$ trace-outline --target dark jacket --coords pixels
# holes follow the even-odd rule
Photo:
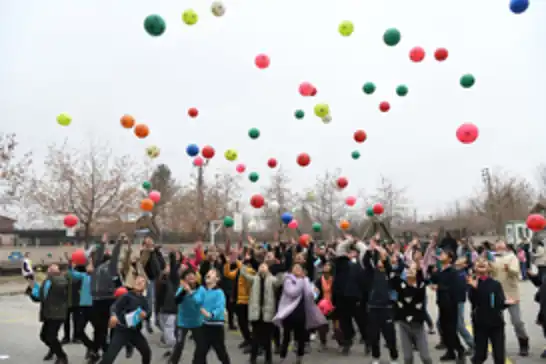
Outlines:
[[[421,270],[418,270],[415,285],[410,285],[398,275],[396,275],[390,279],[390,285],[397,293],[397,302],[395,310],[395,320],[408,323],[421,323],[425,321],[426,315],[426,302],[427,298],[426,293],[426,286],[423,274]]]
[[[118,319],[120,323],[120,328],[129,329],[125,317],[126,314],[133,312],[139,308],[147,314],[149,318],[150,312],[147,299],[143,295],[135,293],[131,291],[126,294],[118,298],[112,305],[110,309],[111,315],[115,315]],[[141,323],[133,329],[140,330],[141,328]],[[141,322],[145,320],[142,318]]]
[[[477,288],[470,288],[469,295],[469,299],[472,307],[471,316],[474,328],[499,328],[504,326],[504,321],[503,310],[507,307],[505,303],[505,296],[501,284],[497,281],[489,277],[485,279],[479,279],[478,282]]]
[[[391,286],[389,282],[392,271],[392,268],[387,258],[383,262],[384,268],[382,272],[376,267],[380,258],[379,253],[375,250],[367,250],[363,258],[364,269],[367,273],[367,279],[369,280],[368,307],[373,307],[380,308],[392,306],[391,291]]]
[[[35,283],[33,288],[27,288],[27,293],[30,297],[32,301],[40,303],[40,311],[39,313],[40,321],[52,320],[61,321],[65,321],[68,311],[68,281],[65,275],[48,277],[41,285]]]
[[[178,310],[177,304],[175,301],[175,295],[179,285],[180,279],[178,272],[178,264],[175,253],[171,252],[169,255],[169,259],[170,271],[168,275],[163,275],[159,280],[157,296],[157,303],[160,308],[160,312],[166,314],[176,314]]]
[[[449,309],[455,309],[459,302],[459,298],[463,295],[466,289],[466,284],[462,282],[458,272],[451,266],[448,267],[431,275],[431,282],[437,285],[437,303],[440,309],[444,308]]]
[[[334,279],[332,286],[332,299],[334,307],[339,300],[349,299],[358,301],[362,297],[362,293],[360,289],[359,273],[361,273],[361,271],[358,263],[353,262],[346,256],[338,256],[333,261],[333,267],[335,272]]]
[[[94,262],[101,262],[99,263],[95,263],[95,267],[91,277],[91,289],[93,300],[99,300],[114,299],[114,293],[117,287],[121,286],[121,281],[118,270],[118,263],[121,250],[122,241],[118,241],[114,246],[110,257],[108,260],[104,260],[105,248],[105,244],[98,244]]]

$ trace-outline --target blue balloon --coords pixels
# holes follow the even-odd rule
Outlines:
[[[199,153],[199,147],[195,144],[189,144],[186,149],[186,152],[190,157],[194,157],[198,155]]]
[[[290,223],[293,219],[292,213],[286,212],[282,214],[281,219],[284,224],[286,224]]]
[[[511,0],[510,3],[510,9],[513,13],[518,14],[520,14],[526,11],[529,6],[529,0]]]

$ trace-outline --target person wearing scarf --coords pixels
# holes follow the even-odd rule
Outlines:
[[[308,331],[319,328],[327,324],[326,318],[320,311],[314,301],[314,296],[313,285],[309,279],[305,274],[302,266],[298,264],[294,264],[291,274],[287,274],[284,280],[282,294],[277,313],[273,319],[274,324],[284,329],[284,335],[282,340],[280,356],[282,360],[285,360],[292,334],[293,334],[297,343],[297,364],[301,364],[305,351],[305,346]]]

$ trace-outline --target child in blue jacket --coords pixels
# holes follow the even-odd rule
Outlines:
[[[218,285],[220,278],[218,271],[215,269],[210,269],[206,275],[205,279],[206,285],[206,289],[204,289],[202,297],[192,297],[201,307],[201,313],[204,318],[201,336],[201,343],[197,344],[194,364],[206,364],[206,357],[211,348],[215,351],[219,361],[223,364],[230,364],[230,358],[226,348],[225,339],[224,322],[224,318],[226,307],[225,295]],[[202,299],[198,303],[197,299]]]
[[[194,358],[201,340],[201,328],[203,321],[203,317],[200,311],[203,298],[205,292],[204,288],[198,285],[196,275],[193,270],[189,269],[182,273],[182,280],[175,296],[175,301],[178,305],[177,322],[177,341],[172,351],[168,364],[178,364],[184,348],[187,335],[190,331],[196,343],[196,348],[194,354]]]

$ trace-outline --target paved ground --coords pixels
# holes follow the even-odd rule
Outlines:
[[[0,326],[2,330],[0,334],[0,362],[19,364],[24,363],[41,363],[45,348],[38,338],[39,324],[37,320],[37,306],[31,302],[26,296],[0,296]],[[534,322],[537,310],[536,304],[532,301],[535,290],[531,283],[522,283],[523,309],[523,314],[531,340],[532,356],[524,359],[516,357],[517,343],[508,319],[507,334],[507,347],[512,364],[534,363],[546,363],[546,361],[539,357],[546,342],[539,327]],[[354,350],[350,357],[339,357],[333,349],[326,353],[318,353],[314,350],[305,361],[318,364],[337,362],[346,364],[367,363],[371,360],[363,357],[363,348],[359,347]],[[236,347],[241,338],[235,333],[229,333],[228,338],[228,345],[232,363],[237,364],[247,363],[247,359]],[[82,346],[69,345],[65,347],[71,359],[71,363],[84,363],[83,357],[84,351]],[[154,356],[154,363],[165,363],[160,357],[164,350],[158,347],[158,334],[153,334],[150,339]],[[437,336],[428,336],[434,363],[439,363],[438,358],[440,353],[432,348],[437,342]],[[132,360],[125,359],[123,351],[116,363],[140,362],[137,352]],[[194,350],[190,343],[181,362],[190,362],[189,354]],[[211,355],[209,363],[214,364],[218,362],[215,356]],[[434,306],[431,301],[432,315],[436,317]]]

